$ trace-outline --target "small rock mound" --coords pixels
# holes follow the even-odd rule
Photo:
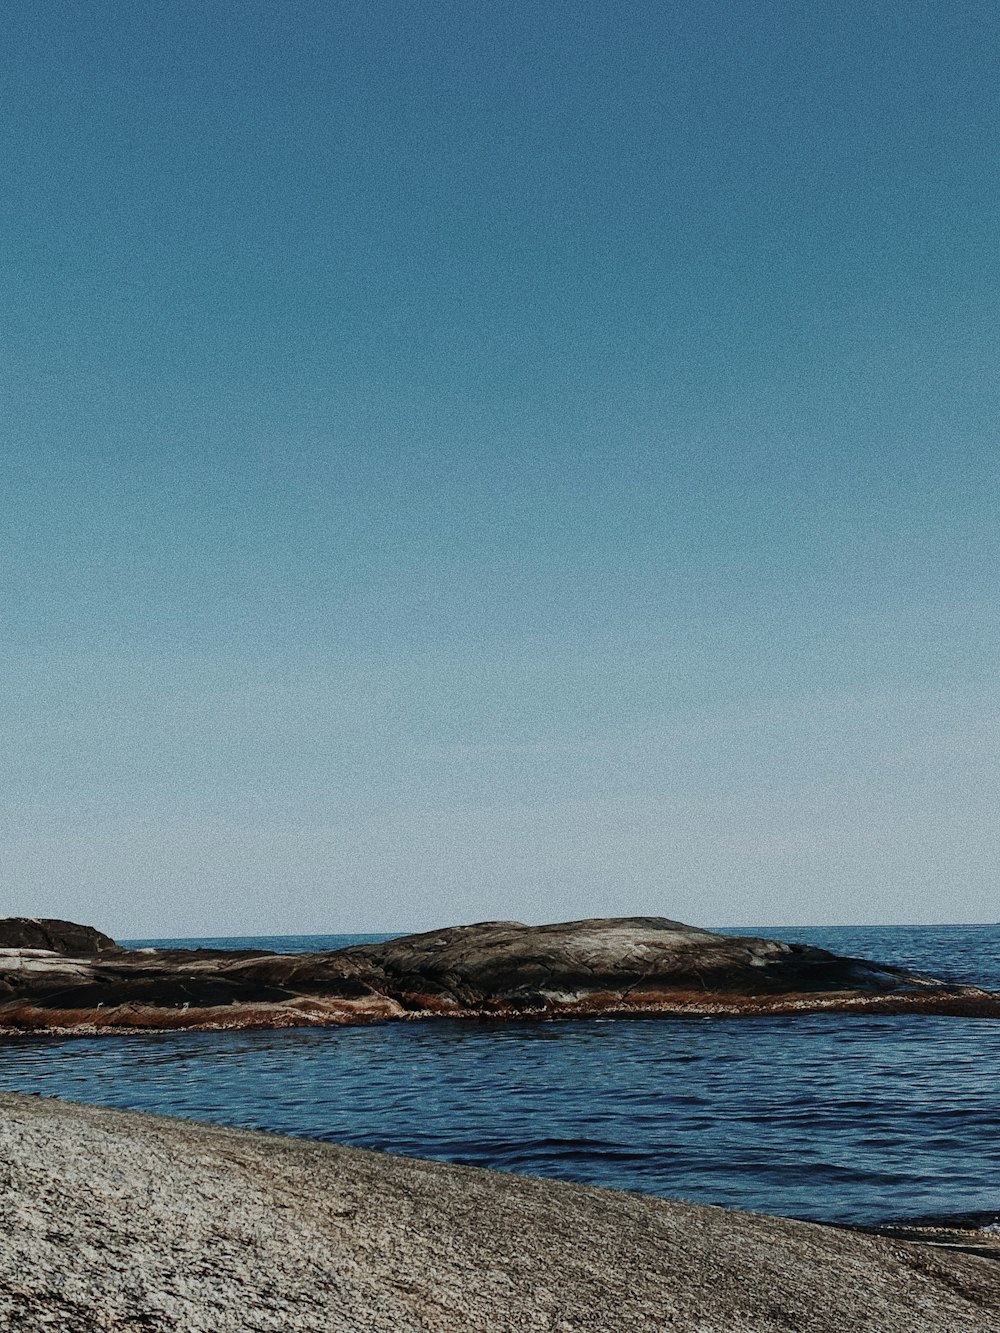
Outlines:
[[[0,918],[0,948],[39,949],[70,957],[88,957],[118,951],[119,947],[112,938],[93,927],[57,919],[44,919],[25,917]]]

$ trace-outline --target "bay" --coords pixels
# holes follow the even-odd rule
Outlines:
[[[128,1036],[12,1038],[0,1045],[0,1088],[299,1135],[384,1150],[826,1221],[871,1224],[917,1216],[1000,1212],[1000,1022],[921,1015],[816,1014],[769,1018],[599,1019],[492,1024],[437,1020],[363,1028]],[[994,926],[733,929],[821,945],[839,952],[922,968],[949,979],[1000,988],[1000,927]],[[229,940],[229,947],[327,949],[375,937],[314,936]]]

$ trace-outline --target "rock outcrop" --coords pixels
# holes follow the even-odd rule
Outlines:
[[[883,964],[838,956],[819,948],[760,938],[724,936],[658,917],[591,920],[534,927],[514,922],[490,922],[441,930],[326,953],[289,955],[211,950],[137,950],[82,958],[0,951],[0,1030],[204,1027],[275,1027],[444,1016],[456,1018],[575,1017],[591,1015],[762,1014],[810,1012],[823,1009],[1000,1016],[1000,995]]]
[[[92,927],[62,920],[24,917],[0,918],[0,949],[24,949],[39,950],[76,957],[88,957],[119,951],[119,947],[112,938]]]
[[[903,993],[937,989],[944,983],[898,968],[834,955],[821,949],[769,939],[727,936],[663,918],[642,917],[597,919],[531,927],[515,922],[490,922],[399,938],[379,945],[361,945],[341,952],[342,966],[357,959],[360,978],[376,973],[379,987],[409,1008],[447,1011],[451,1008],[531,1012],[594,1006],[601,1010],[621,1004],[640,1007],[658,1004],[667,996],[768,998],[803,993]]]
[[[1000,1263],[800,1222],[149,1116],[0,1094],[0,1328],[72,1333],[111,1330],[302,1333],[655,1333],[994,1333],[1000,1325]]]

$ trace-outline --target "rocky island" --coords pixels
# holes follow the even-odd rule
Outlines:
[[[1000,994],[873,961],[835,955],[823,949],[764,938],[727,936],[657,917],[595,919],[541,926],[496,921],[449,928],[321,953],[294,954],[206,949],[125,949],[91,927],[19,917],[0,920],[0,1032],[50,1031],[87,1032],[184,1028],[273,1028],[445,1017],[487,1020],[536,1017],[799,1014],[821,1010],[911,1012],[984,1017],[1000,1017]]]

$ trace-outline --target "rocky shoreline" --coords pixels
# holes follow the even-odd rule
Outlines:
[[[405,1158],[256,1133],[4,1093],[0,1102],[0,1327],[66,1333],[124,1330],[164,1333],[517,1333],[626,1333],[667,1329],[690,1333],[990,1333],[1000,1325],[1000,1265],[987,1259],[805,1223]]]
[[[413,1020],[440,1017],[482,1020],[611,1016],[789,1015],[827,1011],[937,1014],[970,1017],[1000,1017],[1000,994],[869,960],[841,957],[821,949],[769,939],[720,935],[662,918],[593,919],[543,926],[495,921],[451,928],[323,953],[282,955],[251,951],[154,949],[126,950],[88,926],[23,918],[0,920],[0,1033],[92,1033],[184,1029],[278,1028]]]

